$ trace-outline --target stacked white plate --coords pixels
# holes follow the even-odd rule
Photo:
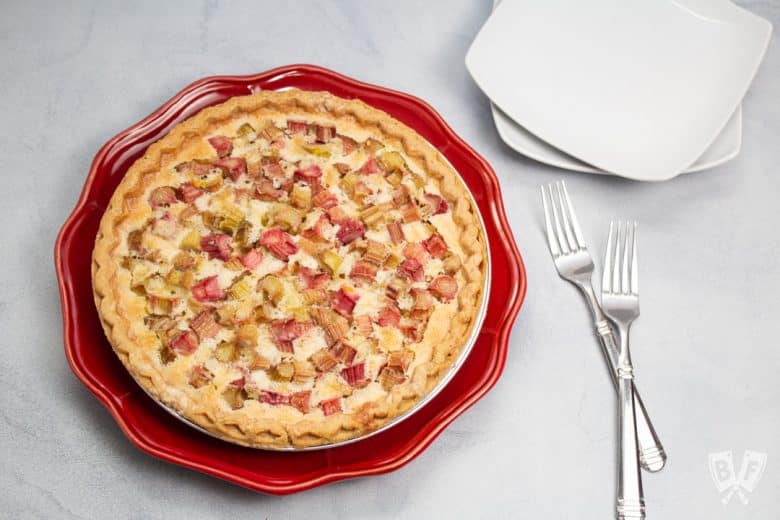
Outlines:
[[[612,174],[639,180],[665,180],[682,173],[710,168],[737,156],[741,145],[741,102],[766,51],[772,28],[769,22],[725,0],[588,0],[502,0],[479,33],[466,55],[466,66],[479,86],[493,102],[493,115],[499,135],[511,147],[529,157],[558,167],[585,172]]]

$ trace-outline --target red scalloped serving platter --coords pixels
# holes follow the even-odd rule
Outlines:
[[[218,76],[205,78],[189,85],[146,118],[109,140],[94,158],[79,201],[59,233],[54,250],[63,313],[65,353],[74,373],[111,413],[127,437],[140,449],[159,458],[260,491],[275,494],[289,494],[343,479],[383,473],[397,469],[415,458],[457,417],[489,391],[504,369],[509,333],[524,298],[526,287],[525,271],[505,215],[497,178],[490,165],[454,133],[430,105],[413,96],[364,83],[312,65],[292,65],[249,76]],[[93,299],[90,270],[91,254],[99,221],[113,192],[128,169],[150,144],[164,136],[173,126],[207,107],[256,90],[290,88],[327,91],[344,98],[357,98],[394,116],[420,133],[453,164],[475,196],[487,230],[491,253],[492,277],[486,318],[471,354],[456,375],[438,395],[410,417],[382,433],[353,444],[318,451],[296,452],[273,452],[240,447],[200,433],[170,415],[144,393],[121,365],[103,334]]]

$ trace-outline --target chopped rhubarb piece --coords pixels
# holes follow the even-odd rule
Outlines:
[[[247,166],[244,158],[232,157],[225,157],[216,161],[215,165],[227,173],[233,182],[237,181],[241,175],[247,173]]]
[[[306,383],[317,377],[317,372],[311,363],[307,361],[293,360],[294,372],[293,381],[300,383]]]
[[[250,195],[250,190],[243,188],[238,188],[234,190],[234,199],[236,203],[241,204],[247,200]]]
[[[295,340],[305,333],[308,327],[302,322],[295,321],[294,319],[289,319],[287,320],[273,323],[271,327],[271,332],[274,339],[289,341]]]
[[[355,316],[354,321],[357,328],[358,332],[365,336],[369,336],[373,332],[373,328],[371,320],[369,315],[363,314],[364,315]]]
[[[302,236],[307,239],[316,241],[325,240],[324,232],[326,227],[330,224],[328,217],[322,214],[311,228],[307,228],[302,232]]]
[[[425,248],[432,257],[441,259],[445,256],[448,251],[448,247],[443,239],[438,233],[434,233],[427,239],[422,242]]]
[[[146,316],[144,319],[144,323],[153,331],[159,333],[165,333],[169,331],[176,326],[176,322],[170,318],[166,316]]]
[[[308,413],[310,409],[310,405],[311,391],[309,390],[293,393],[290,397],[290,405],[296,408],[302,413]]]
[[[420,264],[424,265],[428,259],[428,255],[427,251],[424,246],[420,243],[412,242],[414,243],[408,243],[404,248],[402,252],[403,256],[408,259],[413,259],[417,260]]]
[[[414,298],[414,309],[428,310],[433,306],[434,302],[433,298],[428,290],[419,288],[412,288],[410,291],[411,296]]]
[[[208,139],[209,144],[214,148],[220,158],[228,156],[232,152],[233,146],[231,140],[225,136],[219,135],[220,136],[215,136]]]
[[[321,143],[325,143],[329,141],[334,138],[336,134],[335,127],[327,126],[315,125],[315,132],[316,142]]]
[[[410,258],[403,261],[399,266],[397,271],[399,276],[412,279],[414,281],[418,282],[424,280],[424,269],[421,263],[417,260],[413,258]]]
[[[275,201],[280,199],[285,193],[285,191],[280,189],[275,188],[272,180],[265,178],[258,180],[255,186],[255,194],[257,199],[265,201]]]
[[[268,123],[266,127],[259,132],[259,136],[264,139],[271,141],[283,135],[283,131],[277,127],[272,123]]]
[[[323,189],[318,192],[311,200],[313,206],[322,208],[326,210],[332,208],[338,204],[338,200],[334,194],[327,189]]]
[[[286,178],[286,174],[284,169],[278,161],[278,160],[263,159],[262,165],[261,167],[263,176],[269,179],[274,180],[281,180]]]
[[[195,352],[199,344],[198,338],[194,332],[190,331],[183,331],[170,340],[168,347],[179,355],[190,355]]]
[[[246,376],[242,376],[238,378],[233,380],[228,383],[229,386],[238,389],[243,389],[246,385]]]
[[[395,367],[385,366],[381,371],[378,379],[384,388],[387,390],[398,384],[403,383],[406,379],[404,372]]]
[[[199,210],[193,205],[187,205],[179,214],[177,219],[181,222],[186,222],[199,213]]]
[[[406,280],[399,277],[393,277],[390,281],[386,287],[385,293],[387,297],[393,300],[397,300],[398,298],[406,288],[407,286]]]
[[[364,235],[365,231],[365,227],[361,221],[350,219],[342,222],[336,236],[342,244],[348,244]]]
[[[166,212],[162,217],[153,219],[151,226],[154,234],[163,238],[171,238],[177,233],[177,224],[169,212]]]
[[[333,165],[336,169],[342,176],[345,175],[351,171],[351,167],[349,164],[343,163],[334,163]]]
[[[255,179],[259,178],[262,174],[262,169],[263,165],[261,161],[253,160],[255,161],[247,161],[247,173],[249,177]]]
[[[401,350],[393,351],[388,355],[387,362],[387,367],[398,368],[404,373],[414,359],[414,352],[403,349]]]
[[[390,235],[390,237],[393,243],[398,244],[404,241],[405,238],[402,227],[400,222],[396,221],[387,224],[387,229]]]
[[[394,207],[399,208],[411,200],[408,188],[404,185],[402,185],[393,192],[393,201]]]
[[[297,121],[287,120],[287,128],[290,133],[297,134],[304,134],[307,132],[308,126],[306,122],[301,121]]]
[[[225,296],[224,291],[219,287],[216,275],[205,279],[198,283],[192,286],[191,291],[193,296],[196,300],[202,302],[223,300]]]
[[[281,352],[294,352],[292,341],[298,338],[305,333],[308,327],[303,323],[291,319],[284,321],[278,321],[273,323],[270,328],[272,339],[274,343]]]
[[[193,202],[199,197],[203,194],[203,190],[201,190],[195,187],[190,183],[185,183],[180,186],[179,190],[181,194],[183,201],[189,204]]]
[[[365,183],[360,181],[355,184],[352,196],[353,200],[359,201],[361,204],[365,201],[368,196],[373,195],[373,190]]]
[[[152,208],[167,206],[176,202],[177,201],[176,192],[172,187],[166,186],[154,188],[150,194],[149,199],[149,203]]]
[[[289,353],[294,353],[294,347],[292,341],[280,341],[282,340],[275,342],[275,344],[277,348],[280,352]]]
[[[364,260],[380,267],[385,261],[389,253],[387,248],[383,243],[372,240],[368,240],[365,252],[363,256]]]
[[[441,275],[437,277],[430,283],[429,288],[432,293],[439,298],[445,301],[451,300],[456,294],[458,290],[458,286],[456,280],[452,277],[448,275]]]
[[[411,317],[415,319],[422,319],[427,317],[434,303],[434,298],[428,290],[417,288],[413,288],[410,292],[414,299],[414,303],[411,312]]]
[[[374,281],[378,270],[376,265],[361,260],[355,263],[349,274],[349,278],[359,281],[372,282]]]
[[[324,330],[326,334],[326,340],[330,346],[344,339],[349,329],[349,322],[343,317],[334,311],[320,307],[315,307],[310,312],[312,317]]]
[[[419,337],[419,330],[417,325],[407,325],[399,327],[401,330],[405,337],[413,341],[418,341]]]
[[[260,244],[268,248],[271,253],[280,260],[289,261],[289,256],[294,254],[299,250],[291,236],[279,228],[272,228],[265,231],[260,238]]]
[[[213,318],[213,313],[209,310],[203,310],[190,322],[190,326],[200,339],[201,340],[213,338],[219,333],[220,327]]]
[[[258,400],[262,403],[266,403],[274,406],[281,405],[285,405],[290,404],[291,401],[290,396],[275,392],[271,391],[263,390],[260,393]]]
[[[229,260],[231,256],[232,240],[229,235],[221,234],[211,234],[201,238],[200,243],[200,247],[202,251],[208,253],[210,258],[218,258],[224,260]]]
[[[274,180],[282,180],[286,178],[286,174],[284,170],[281,165],[277,162],[267,162],[262,164],[262,168],[263,176],[269,179]]]
[[[324,289],[307,289],[302,292],[304,300],[307,304],[313,304],[324,303],[328,301],[329,297],[328,292]]]
[[[164,298],[152,295],[148,295],[147,306],[149,312],[153,315],[169,315],[178,302],[178,299]]]
[[[305,168],[296,170],[295,169],[294,175],[294,179],[305,182],[311,184],[319,184],[319,180],[322,176],[322,172],[318,165],[313,164]]]
[[[351,219],[342,208],[338,206],[334,206],[327,210],[329,220],[334,224],[341,224]]]
[[[279,189],[289,194],[292,190],[294,186],[294,181],[290,178],[291,179],[286,179],[281,182],[279,186]]]
[[[389,326],[398,327],[400,323],[401,317],[400,311],[394,307],[389,306],[385,307],[380,311],[376,321],[379,325],[384,327]]]
[[[341,376],[352,386],[356,386],[365,380],[365,361],[357,364],[347,367],[341,370]]]
[[[426,193],[424,196],[426,205],[428,205],[430,210],[430,214],[435,215],[441,214],[447,212],[449,208],[448,203],[441,196],[434,194],[430,194]]]
[[[348,291],[343,287],[331,294],[331,305],[336,312],[346,317],[350,317],[359,298],[359,295],[353,291]]]
[[[357,171],[358,173],[365,174],[374,174],[380,172],[380,168],[378,163],[375,157],[370,157]]]
[[[143,243],[143,229],[137,229],[129,232],[127,239],[128,249],[133,252],[140,253],[144,252]]]
[[[254,351],[252,358],[249,369],[254,370],[267,370],[271,368],[271,364],[270,360],[263,356],[255,352]]]
[[[328,371],[337,365],[338,361],[334,355],[327,350],[322,349],[312,354],[311,359],[312,362],[319,371],[324,372]]]
[[[189,378],[189,384],[195,388],[199,388],[210,382],[213,378],[213,374],[202,364],[199,364],[192,367]]]
[[[256,249],[252,249],[240,257],[240,260],[243,266],[250,270],[251,270],[258,266],[261,262],[263,257],[261,252]]]
[[[306,267],[302,267],[299,272],[303,278],[307,288],[310,289],[321,289],[325,288],[330,280],[330,276],[326,273],[315,271]]]
[[[324,415],[328,416],[342,411],[339,397],[331,399],[322,401],[318,404],[322,410]]]
[[[231,408],[235,410],[243,407],[245,401],[247,397],[246,393],[243,389],[236,386],[231,383],[225,389],[222,393],[222,397]]]
[[[419,221],[421,217],[418,208],[414,202],[409,201],[401,206],[400,209],[404,223]]]
[[[339,136],[342,144],[342,154],[346,156],[353,152],[357,147],[357,142],[349,137],[343,136]]]
[[[345,364],[351,364],[353,361],[357,353],[356,349],[348,345],[340,343],[333,347],[336,358],[340,361]]]
[[[176,172],[181,173],[191,173],[194,175],[201,175],[209,173],[212,167],[210,163],[198,161],[189,161],[178,164],[175,168]]]

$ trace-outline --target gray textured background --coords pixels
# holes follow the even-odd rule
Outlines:
[[[490,0],[446,2],[266,2],[3,2],[0,30],[0,147],[3,165],[0,330],[3,338],[0,353],[0,516],[7,518],[242,518],[436,518],[444,511],[462,518],[611,518],[614,495],[615,402],[599,351],[589,332],[588,313],[574,289],[556,277],[541,231],[538,185],[565,177],[593,249],[600,257],[610,216],[637,218],[641,222],[642,315],[633,332],[633,349],[643,395],[672,459],[664,472],[644,479],[651,518],[777,518],[780,507],[780,387],[778,217],[780,138],[780,62],[776,35],[745,103],[742,153],[725,166],[660,184],[644,184],[558,171],[519,157],[500,142],[492,126],[487,101],[468,76],[462,63],[467,47],[490,12]],[[492,392],[456,422],[419,458],[393,474],[336,484],[286,498],[264,496],[143,455],[127,441],[106,411],[73,376],[63,356],[60,313],[51,248],[58,229],[74,205],[93,155],[105,140],[150,112],[186,84],[205,75],[251,73],[294,62],[313,62],[361,79],[412,93],[430,102],[458,132],[492,163],[501,181],[509,217],[529,273],[528,297],[514,329],[505,374]],[[745,448],[769,453],[767,473],[745,507],[736,500],[723,506],[708,473],[707,453],[734,449],[737,465]],[[780,2],[756,1],[742,3],[779,26]]]

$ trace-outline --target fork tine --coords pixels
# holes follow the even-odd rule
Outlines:
[[[614,240],[614,222],[610,222],[609,234],[605,254],[602,278],[602,293],[611,293],[612,291],[611,285],[612,267],[612,252]]]
[[[542,197],[548,243],[551,252],[554,258],[557,258],[561,253],[551,222],[550,207],[548,204],[548,195],[543,184],[541,188]]]
[[[584,239],[575,213],[572,204],[564,181],[561,181],[561,185],[563,189],[563,193],[575,238],[576,238],[577,245],[580,249],[584,249],[586,247]]]
[[[568,210],[564,194],[564,188],[563,181],[556,181],[556,187],[561,217],[563,227],[569,246],[572,251],[576,251],[580,248],[572,231],[570,223],[570,213]]]
[[[613,263],[611,271],[612,280],[612,284],[611,288],[613,293],[619,294],[621,292],[620,277],[620,263],[621,227],[621,221],[617,222],[615,237],[615,247],[613,255]]]
[[[631,276],[631,287],[630,292],[634,295],[638,296],[639,292],[638,283],[638,267],[637,244],[637,223],[635,222],[633,223],[632,246],[632,253]]]
[[[631,254],[630,243],[633,234],[628,221],[625,224],[625,229],[623,239],[623,262],[621,272],[621,277],[622,279],[621,284],[622,294],[631,294],[630,279],[630,275],[629,271],[630,267],[630,252]]]
[[[561,250],[564,255],[570,253],[570,249],[560,223],[559,214],[559,209],[556,203],[554,193],[556,192],[554,185],[550,184],[548,187],[550,194],[550,200],[552,209],[552,213],[556,231],[556,236]]]

